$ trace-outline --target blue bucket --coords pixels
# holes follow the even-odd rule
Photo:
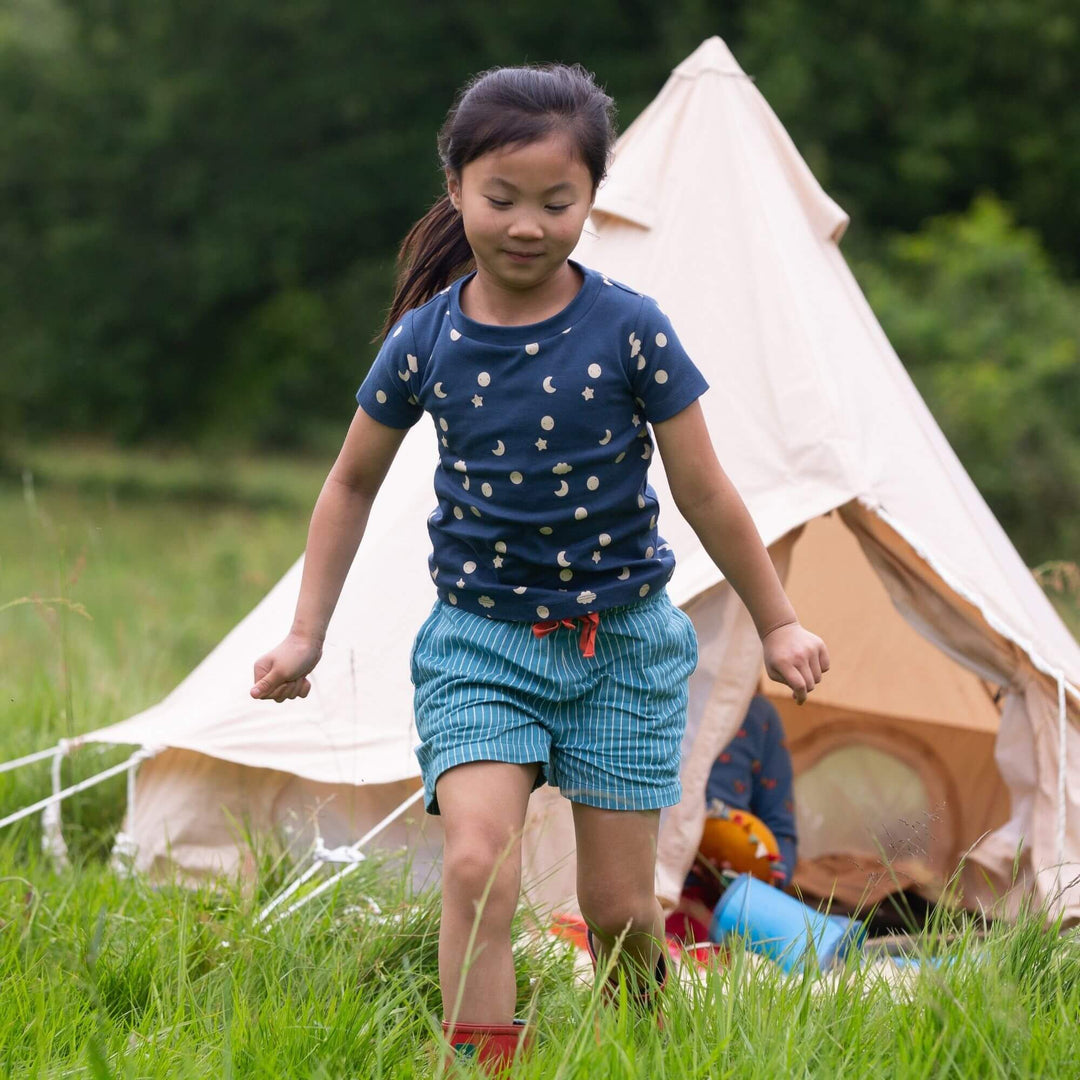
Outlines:
[[[746,937],[752,950],[770,958],[788,972],[800,966],[809,952],[823,971],[842,959],[848,948],[861,938],[862,924],[858,921],[839,916],[827,916],[748,874],[741,874],[734,879],[715,908],[709,936],[713,942],[720,943],[731,937]]]

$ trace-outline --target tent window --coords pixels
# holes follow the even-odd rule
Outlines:
[[[826,753],[795,778],[794,791],[800,858],[810,859],[834,853],[858,853],[890,860],[900,858],[928,858],[931,853],[934,809],[923,780],[912,766],[884,750],[855,742]]]

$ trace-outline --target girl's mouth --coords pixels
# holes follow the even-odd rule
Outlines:
[[[534,260],[540,257],[540,253],[523,253],[507,250],[505,252],[509,258],[513,261],[524,264]]]

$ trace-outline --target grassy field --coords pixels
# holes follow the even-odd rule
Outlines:
[[[255,889],[181,890],[116,878],[103,860],[123,806],[120,778],[68,803],[64,821],[75,869],[57,875],[39,853],[39,822],[32,819],[0,835],[0,1072],[11,1077],[404,1077],[437,1075],[428,1052],[438,1016],[436,977],[437,894],[409,895],[397,864],[366,864],[334,895],[276,926],[259,926],[254,915],[289,873],[267,853]],[[328,463],[198,461],[189,458],[151,459],[70,446],[21,455],[0,490],[0,762],[131,714],[166,694],[263,595],[302,549],[308,514]],[[624,1010],[602,1010],[560,943],[522,931],[518,938],[521,1015],[534,1015],[540,1039],[534,1057],[514,1069],[517,1077],[916,1077],[1078,1076],[1080,1055],[1080,944],[1028,918],[977,943],[963,923],[941,925],[962,935],[897,989],[872,969],[853,965],[838,979],[782,978],[737,949],[728,968],[705,971],[673,987],[663,1034]],[[0,817],[48,792],[45,765],[0,775]],[[67,769],[65,780],[96,771],[123,753],[85,751]],[[385,917],[375,918],[365,896],[375,897]]]

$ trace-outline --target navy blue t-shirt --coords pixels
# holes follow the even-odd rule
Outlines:
[[[468,611],[514,622],[565,618],[636,602],[665,584],[674,570],[674,554],[657,531],[658,502],[646,476],[654,445],[647,425],[674,417],[708,388],[655,301],[574,262],[585,278],[577,295],[560,313],[542,322],[520,326],[484,325],[465,316],[458,302],[465,277],[423,305],[406,313],[386,338],[356,397],[362,409],[376,421],[398,429],[413,425],[425,411],[432,417],[441,455],[434,479],[437,506],[427,520],[433,549],[428,566],[441,598]]]

